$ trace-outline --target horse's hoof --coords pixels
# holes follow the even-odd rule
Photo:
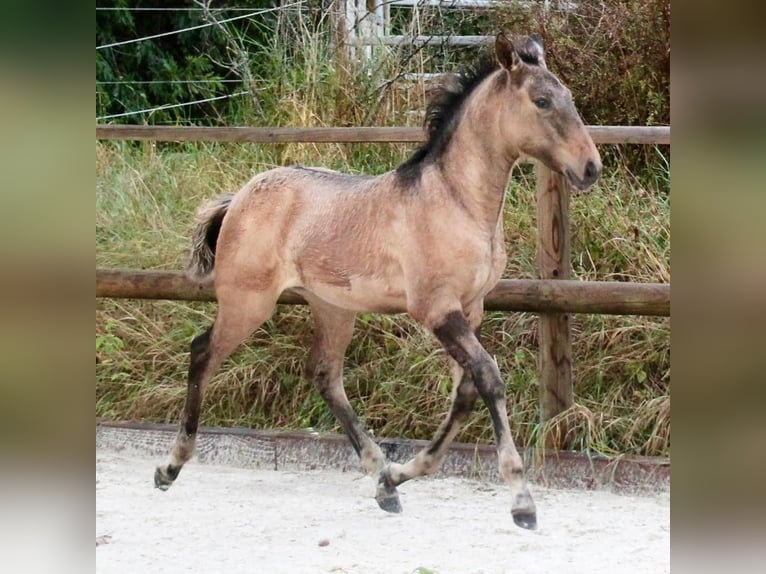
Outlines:
[[[169,465],[164,468],[159,466],[155,469],[154,480],[155,487],[163,491],[167,491],[177,477],[180,471],[180,467],[176,467]]]
[[[517,526],[527,529],[531,530],[535,530],[537,527],[536,514],[533,512],[519,512],[512,514],[514,522]]]
[[[398,493],[389,473],[389,469],[385,468],[381,472],[379,476],[376,495],[375,498],[380,508],[389,513],[402,513],[402,508]]]
[[[397,492],[392,495],[380,496],[376,496],[376,500],[380,508],[387,512],[392,513],[401,513],[403,510]]]

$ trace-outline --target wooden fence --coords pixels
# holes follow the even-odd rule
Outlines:
[[[424,141],[423,129],[418,127],[319,127],[315,128],[293,127],[192,127],[137,125],[107,125],[96,125],[96,138],[103,140],[133,140],[179,142],[200,141],[246,143],[414,143]],[[588,131],[596,144],[670,144],[670,126],[589,126]]]
[[[485,300],[487,310],[538,312],[540,317],[538,329],[541,419],[547,420],[573,406],[569,313],[583,313],[670,316],[670,284],[615,282],[588,282],[571,280],[569,212],[569,185],[564,178],[541,165],[537,173],[537,256],[540,280],[503,279]],[[396,127],[334,128],[176,127],[154,126],[96,125],[96,138],[106,140],[192,141],[284,143],[420,142],[425,138],[421,128]],[[191,282],[181,272],[96,269],[96,297],[193,300],[214,300],[212,288]],[[589,126],[589,130],[596,144],[636,143],[641,144],[670,144],[670,127]],[[295,293],[285,292],[279,301],[283,304],[303,304],[303,299]]]

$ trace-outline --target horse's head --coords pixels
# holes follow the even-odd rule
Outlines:
[[[565,175],[569,182],[579,190],[586,190],[597,180],[602,168],[600,156],[574,105],[571,93],[547,68],[541,43],[538,39],[529,38],[513,43],[501,34],[496,37],[495,49],[498,62],[506,72],[505,76],[510,97],[503,97],[503,103],[500,107],[500,121],[514,137],[515,154],[529,156],[538,160],[554,171]]]

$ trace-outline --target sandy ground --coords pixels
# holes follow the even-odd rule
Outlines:
[[[153,488],[155,458],[129,458],[110,452],[96,451],[96,564],[98,573],[187,572],[239,574],[244,573],[462,573],[669,573],[669,493],[638,497],[599,491],[553,490],[532,486],[538,509],[538,531],[527,531],[514,526],[510,514],[510,498],[503,486],[458,479],[418,479],[398,487],[405,512],[394,516],[379,510],[373,498],[373,480],[357,473],[250,470],[189,462],[168,492]]]

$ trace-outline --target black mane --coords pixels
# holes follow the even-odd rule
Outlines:
[[[493,53],[488,53],[479,59],[477,63],[461,72],[450,86],[441,87],[428,103],[425,116],[424,127],[428,135],[427,141],[416,150],[413,155],[396,169],[396,173],[403,179],[410,181],[418,178],[423,165],[440,157],[446,148],[457,125],[463,104],[480,83],[496,70],[499,66]]]

